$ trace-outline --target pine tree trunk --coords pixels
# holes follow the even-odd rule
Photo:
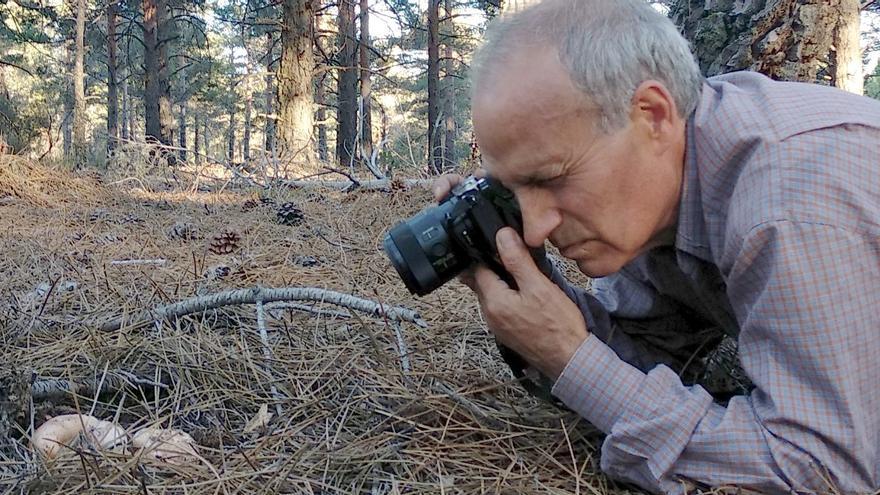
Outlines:
[[[273,42],[271,32],[266,32],[265,79],[265,91],[264,95],[265,111],[266,117],[264,131],[264,148],[267,152],[271,152],[274,148],[275,130],[275,121],[276,117],[274,108],[275,92],[273,86],[273,75],[272,64],[273,60],[272,51]]]
[[[359,55],[360,77],[360,139],[362,160],[369,162],[372,156],[373,150],[371,110],[371,77],[370,72],[371,60],[370,53],[369,10],[368,0],[360,0],[360,32]]]
[[[229,163],[234,163],[235,159],[235,129],[236,107],[234,101],[229,111],[229,124],[226,135],[227,145],[227,149],[226,158]]]
[[[119,135],[117,67],[117,42],[116,37],[117,15],[117,0],[110,0],[107,7],[107,35],[108,69],[107,118],[107,128],[108,140],[107,144],[108,158],[112,156],[117,146]]]
[[[130,133],[130,103],[128,89],[128,78],[127,76],[122,79],[121,116],[121,122],[120,135],[123,142],[128,140],[132,137]]]
[[[708,76],[744,69],[755,70],[778,80],[813,82],[847,87],[847,81],[861,80],[861,63],[859,51],[851,48],[858,45],[858,21],[858,0],[742,0],[732,5],[728,2],[705,2],[701,0],[680,0],[672,7],[671,16],[692,44],[702,71]]]
[[[355,14],[354,0],[339,0],[338,15],[339,70],[337,96],[337,128],[336,145],[337,159],[341,167],[347,168],[354,166],[354,159],[357,143],[357,88],[358,82],[357,41],[354,22]]]
[[[312,85],[312,75],[314,68],[314,62],[312,46],[312,33],[313,9],[311,0],[283,0],[282,53],[277,82],[278,100],[278,120],[276,130],[281,152],[287,158],[310,167],[314,160],[312,133],[314,117],[314,99]]]
[[[67,44],[66,49],[66,53],[65,68],[70,76],[67,80],[63,97],[64,117],[61,124],[62,130],[63,155],[65,158],[72,159],[73,146],[72,127],[74,108],[74,100],[73,93],[74,85],[73,81],[74,77],[73,64],[75,42]]]
[[[253,99],[251,79],[253,71],[253,67],[251,63],[250,54],[248,50],[246,64],[246,72],[244,82],[245,100],[244,121],[244,125],[242,145],[242,151],[241,153],[243,162],[247,164],[250,160],[250,149]]]
[[[201,154],[203,153],[201,144],[200,125],[198,118],[198,112],[196,112],[194,119],[194,137],[193,141],[194,155],[194,161],[196,164],[200,164],[202,160]]]
[[[444,83],[445,87],[444,106],[445,135],[444,144],[444,170],[449,171],[454,170],[456,165],[455,146],[456,139],[455,100],[455,84],[453,43],[454,35],[453,8],[452,0],[445,0],[445,12],[447,29],[445,44],[445,72]]]
[[[435,174],[441,174],[443,170],[443,147],[442,140],[443,134],[440,127],[439,96],[439,8],[440,0],[428,0],[428,69],[427,74],[428,104],[428,159],[430,171]]]
[[[177,138],[178,156],[181,162],[186,162],[186,134],[187,130],[186,119],[187,108],[189,105],[189,85],[187,79],[186,68],[180,70],[180,86],[181,90],[180,99],[180,113],[177,114]]]
[[[170,85],[168,79],[167,49],[168,37],[167,7],[166,0],[143,0],[143,31],[145,76],[144,104],[145,136],[147,141],[167,145],[171,144],[171,132],[173,125],[173,118],[171,110]]]
[[[86,109],[84,79],[84,59],[85,51],[84,42],[85,20],[85,0],[77,0],[75,55],[74,70],[74,106],[73,129],[73,159],[76,167],[84,165],[86,158]]]

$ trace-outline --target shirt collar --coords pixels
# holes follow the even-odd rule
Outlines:
[[[686,146],[682,189],[678,215],[678,222],[676,232],[675,247],[707,261],[711,261],[711,253],[707,231],[705,223],[697,160],[697,154],[695,138],[696,130],[696,123],[699,117],[699,107],[688,119],[686,127]],[[704,97],[707,89],[704,85]]]

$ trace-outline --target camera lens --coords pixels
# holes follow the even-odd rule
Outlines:
[[[383,246],[389,258],[410,292],[420,296],[427,294],[459,274],[470,262],[469,258],[458,253],[447,229],[446,210],[451,208],[451,203],[445,203],[424,211],[412,218],[393,227],[383,240]]]

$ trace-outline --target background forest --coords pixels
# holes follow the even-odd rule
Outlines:
[[[358,0],[155,0],[100,2],[92,0],[3,0],[0,4],[0,148],[6,152],[100,166],[112,165],[113,151],[132,143],[156,143],[172,147],[165,154],[171,163],[208,161],[235,167],[255,161],[279,161],[303,175],[327,165],[362,171],[372,166],[374,175],[383,176],[402,167],[414,168],[413,173],[436,172],[466,163],[473,150],[468,103],[468,63],[487,21],[504,12],[521,8],[525,1],[479,0]],[[879,96],[875,2],[850,0],[792,2],[784,0],[713,1],[679,0],[652,3],[671,15],[691,41],[707,75],[750,67],[781,79],[814,81]]]
[[[602,434],[573,413],[527,394],[501,359],[472,293],[455,280],[418,299],[408,293],[381,248],[387,229],[433,202],[423,180],[443,171],[469,172],[480,163],[469,117],[469,62],[489,20],[526,6],[525,0],[0,0],[0,343],[0,493],[129,494],[307,493],[423,494],[450,493],[630,494],[640,491],[609,479],[598,468]],[[880,2],[871,0],[669,0],[650,2],[682,29],[706,76],[749,68],[779,79],[830,85],[880,98]],[[591,282],[550,248],[565,276],[583,287]],[[704,493],[743,493],[732,488],[688,485],[687,489]]]

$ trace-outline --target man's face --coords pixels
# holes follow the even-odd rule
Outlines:
[[[523,212],[524,238],[528,245],[538,247],[547,239],[566,257],[576,261],[581,271],[591,277],[601,277],[615,272],[643,252],[659,243],[674,228],[682,178],[681,153],[671,152],[668,143],[657,143],[649,122],[643,122],[636,108],[629,124],[619,131],[604,134],[594,127],[597,112],[574,86],[552,51],[542,50],[512,63],[493,77],[491,88],[479,88],[474,98],[473,115],[476,136],[482,152],[484,168],[516,194]]]

